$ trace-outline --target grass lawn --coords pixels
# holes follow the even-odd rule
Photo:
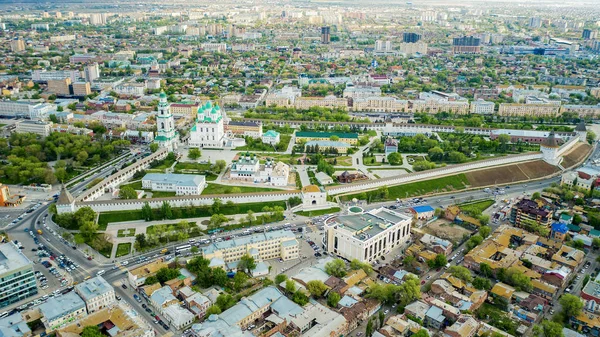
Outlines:
[[[158,240],[162,243],[165,243],[179,241],[183,239],[184,240],[188,238],[196,237],[204,235],[204,234],[194,221],[189,224],[190,226],[186,237],[180,237],[180,232],[181,232],[179,223],[166,224],[160,225],[153,225],[148,227],[146,231],[146,235],[155,235],[157,226],[167,226],[167,230],[163,236]]]
[[[261,143],[259,139],[254,142],[256,143],[248,144],[242,147],[237,147],[236,150],[245,151],[252,151],[275,152],[284,152],[288,147],[292,137],[290,134],[280,134],[280,141],[274,148],[272,145]]]
[[[464,174],[459,174],[457,175],[449,176],[435,179],[388,187],[388,197],[384,200],[394,200],[398,198],[406,198],[416,196],[425,195],[429,193],[459,190],[465,189],[465,186],[470,183]],[[342,196],[341,198],[345,201],[351,200],[354,198],[365,200],[369,199],[366,192]],[[375,201],[375,197],[369,201]]]
[[[353,165],[352,162],[352,157],[348,156],[339,156],[341,157],[332,158],[328,158],[327,161],[331,164],[335,166],[338,166],[349,167]],[[335,159],[335,164],[334,162]]]
[[[340,212],[340,207],[334,207],[328,209],[309,211],[303,211],[295,212],[295,214],[303,216],[312,217],[328,214]]]
[[[130,254],[131,250],[131,243],[119,243],[117,247],[116,255],[115,256],[116,258]]]
[[[221,208],[218,213],[225,215],[245,214],[250,210],[256,213],[259,212],[266,206],[272,207],[279,206],[286,208],[286,201],[274,201],[267,204],[262,202],[258,203],[254,203],[232,204],[228,205],[225,203]],[[118,211],[108,212],[103,212],[99,214],[98,224],[101,229],[106,229],[108,223],[127,221],[143,220],[141,209],[139,210]],[[173,218],[180,219],[203,217],[209,217],[213,214],[210,210],[210,206],[203,206],[200,207],[173,208]],[[159,220],[163,219],[159,210],[155,208],[153,220]]]
[[[129,228],[127,229],[122,229],[118,230],[117,237],[131,237],[135,236],[135,228]]]
[[[121,185],[122,187],[127,186],[131,187],[135,190],[141,190],[142,188],[142,181],[140,180],[137,181]]]
[[[477,216],[483,214],[481,213],[494,204],[495,201],[490,199],[484,199],[486,200],[482,200],[460,204],[458,205],[460,209],[464,212],[469,214],[473,216]]]
[[[179,162],[175,165],[174,169],[177,171],[178,170],[184,170],[201,171],[205,171],[210,170],[211,164],[206,163],[206,164],[202,163],[184,162]]]
[[[158,198],[167,197],[171,197],[176,196],[176,192],[172,191],[166,192],[168,191],[157,191],[145,190],[148,192],[152,193],[152,198]]]
[[[1,128],[7,125],[8,124],[4,124],[0,123],[0,128]]]
[[[208,183],[208,186],[203,190],[202,195],[213,194],[221,194],[244,193],[268,192],[272,191],[282,191],[278,189],[268,188],[249,186],[232,186],[224,185],[213,183]]]
[[[366,166],[382,166],[383,164],[379,161],[372,157],[368,157],[370,158],[363,158],[363,164]]]
[[[165,159],[164,160],[160,162],[160,164],[154,167],[152,167],[152,169],[159,170],[164,170],[171,167],[175,162],[175,160],[171,160]]]
[[[97,240],[93,240],[89,243],[88,243],[90,247],[97,251],[102,255],[108,258],[110,258],[110,257],[112,250],[113,244],[109,242],[105,248],[100,250],[96,247],[94,246],[94,242]],[[100,235],[104,235],[102,234],[97,234]]]

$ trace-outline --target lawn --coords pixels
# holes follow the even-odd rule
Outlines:
[[[182,162],[178,162],[175,166],[174,168],[176,171],[179,170],[203,171],[205,171],[210,170],[211,166],[211,164],[205,163]]]
[[[176,196],[176,192],[172,191],[160,191],[144,190],[151,193],[152,193],[152,198],[173,197]]]
[[[92,241],[88,243],[90,247],[97,251],[102,255],[108,258],[110,258],[110,257],[112,250],[113,244],[109,242],[107,244],[103,249],[99,249],[93,244],[97,241],[96,240],[92,240]],[[104,235],[102,234],[96,234],[99,235]]]
[[[130,254],[131,250],[131,243],[119,243],[117,247],[116,255],[115,256],[116,258]]]
[[[328,214],[336,213],[340,211],[340,207],[334,207],[328,209],[309,211],[303,211],[295,212],[295,214],[303,216],[312,217]]]
[[[245,193],[269,192],[273,191],[282,191],[278,189],[268,188],[249,186],[230,186],[213,183],[208,183],[208,186],[203,190],[202,195],[215,194],[222,194]]]
[[[458,205],[460,209],[464,212],[469,214],[473,216],[477,216],[483,214],[481,213],[494,204],[495,201],[490,199],[484,199],[486,200],[482,200],[471,202],[460,204]]]
[[[175,162],[175,160],[169,160],[169,158],[165,158],[164,160],[160,161],[158,165],[154,167],[150,167],[153,169],[160,170],[164,170],[171,167]]]
[[[435,179],[388,187],[388,197],[384,200],[394,200],[398,198],[405,198],[433,193],[452,191],[465,189],[469,182],[464,173],[457,175],[449,176]],[[369,199],[367,192],[366,192],[342,196],[342,200],[347,201],[351,200],[354,198],[365,200]],[[380,198],[374,197],[368,201],[382,200]]]
[[[340,166],[349,167],[353,165],[352,162],[352,157],[348,156],[341,156],[331,159],[327,159],[327,161],[331,164],[335,166]]]
[[[383,164],[379,161],[375,160],[377,159],[373,157],[367,157],[363,158],[363,164],[366,166],[382,166]]]
[[[236,150],[245,151],[251,151],[274,152],[284,152],[288,147],[292,137],[290,134],[280,134],[280,142],[274,147],[269,144],[265,144],[259,139],[255,140],[251,143],[246,142],[248,144],[242,147],[237,147]]]
[[[159,238],[160,243],[164,243],[178,241],[182,239],[179,235],[181,231],[180,224],[178,223],[173,223],[169,224],[155,225],[149,226],[146,230],[146,235],[155,235],[157,226],[167,226],[167,230],[166,234]],[[188,225],[190,225],[186,238],[198,237],[204,234],[194,221]]]
[[[8,124],[4,124],[0,123],[0,128],[2,128]]]
[[[106,229],[108,223],[127,221],[143,220],[141,209],[140,210],[118,211],[100,213],[98,221],[100,228]],[[218,213],[225,215],[245,214],[250,210],[256,213],[261,211],[267,204],[260,202],[262,203],[252,203],[234,204],[230,205],[224,204]],[[200,207],[172,208],[173,218],[181,219],[203,217],[210,217],[212,213],[209,206],[204,206]],[[286,201],[275,201],[267,203],[271,207],[280,206],[286,208]],[[153,220],[161,220],[160,210],[156,209],[155,208]]]
[[[137,180],[139,181],[132,182],[125,184],[121,185],[122,187],[126,186],[131,187],[135,190],[142,190],[142,182],[141,180]]]
[[[131,237],[135,236],[135,228],[129,228],[125,229],[122,229],[118,230],[117,235],[117,237],[121,238],[122,237]]]

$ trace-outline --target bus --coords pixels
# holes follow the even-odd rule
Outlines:
[[[176,248],[176,252],[182,252],[188,250],[192,249],[191,248],[191,245],[189,244],[185,245],[184,245],[177,247]]]

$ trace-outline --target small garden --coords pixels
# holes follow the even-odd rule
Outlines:
[[[118,230],[117,235],[117,237],[121,238],[124,237],[131,237],[135,236],[135,232],[136,232],[135,228],[129,228],[125,229],[122,229]]]
[[[117,247],[116,255],[115,256],[116,258],[128,255],[131,251],[131,248],[132,244],[130,243],[119,243]]]

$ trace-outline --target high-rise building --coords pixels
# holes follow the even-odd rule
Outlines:
[[[88,82],[92,82],[96,79],[100,77],[100,72],[98,63],[94,62],[85,66],[84,71],[84,76],[86,81]]]
[[[58,11],[56,13],[56,18],[60,19],[61,17],[62,19],[62,13]]]
[[[102,26],[100,25],[105,25],[107,22],[105,13],[92,13],[94,14],[90,14],[90,21],[89,21],[91,25]]]
[[[598,34],[598,32],[590,29],[584,29],[582,34],[582,38],[585,40],[592,40],[597,38]]]
[[[4,307],[13,303],[18,302],[26,298],[36,295],[38,291],[32,263],[22,252],[22,251],[11,242],[0,245],[0,287],[2,290],[0,293],[0,307]]]
[[[324,44],[329,44],[330,42],[330,28],[329,26],[325,26],[321,28],[321,43]]]
[[[25,50],[25,45],[23,40],[21,39],[15,39],[10,42],[11,51],[16,52],[20,52],[24,50]]]
[[[71,80],[70,78],[67,78],[63,79],[47,80],[48,85],[47,87],[49,92],[59,95],[70,95],[70,90]]]
[[[175,149],[177,145],[177,138],[178,134],[175,128],[174,123],[174,119],[170,109],[170,104],[168,103],[166,94],[163,92],[160,93],[160,99],[158,107],[157,122],[157,135],[154,140],[158,143],[160,147],[164,147],[171,151]]]
[[[73,95],[78,96],[86,96],[91,94],[91,89],[90,82],[76,82],[72,84],[73,91]]]
[[[474,53],[480,53],[481,51],[480,42],[480,38],[472,36],[466,36],[453,39],[453,53],[459,54],[461,53],[465,53],[469,54]]]
[[[404,32],[403,35],[403,42],[408,43],[415,43],[417,42],[421,39],[421,35],[416,33],[406,32]]]
[[[532,28],[541,28],[542,24],[542,19],[538,17],[531,17],[529,21],[529,27]]]
[[[377,39],[375,46],[375,51],[378,52],[392,52],[393,50],[392,46],[391,41],[387,40],[388,41],[378,40]]]

